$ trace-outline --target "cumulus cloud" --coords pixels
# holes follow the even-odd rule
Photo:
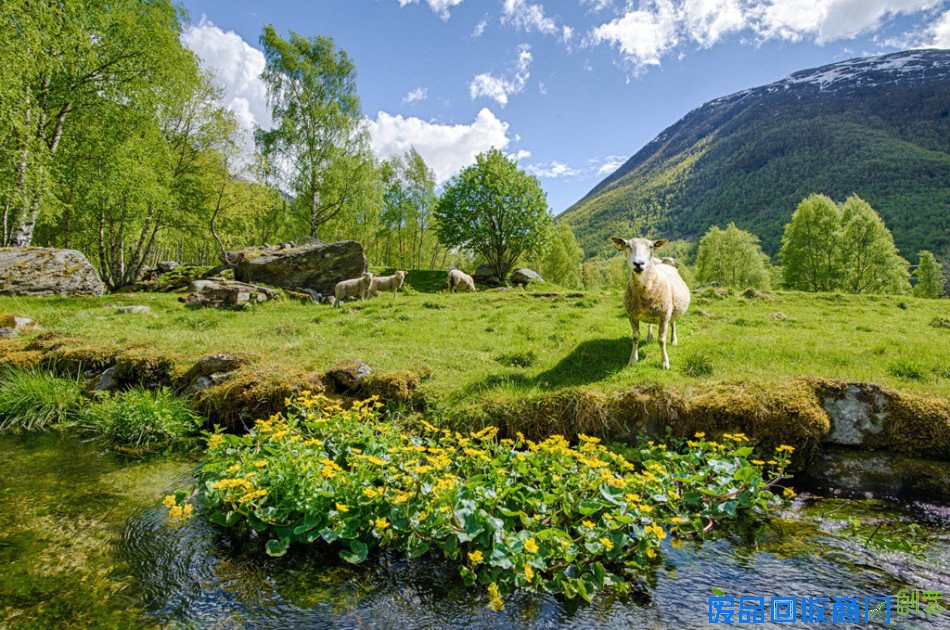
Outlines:
[[[463,0],[424,0],[431,10],[444,21],[448,20],[450,16],[450,8],[461,4]],[[423,0],[397,0],[402,8],[410,4],[418,4]]]
[[[627,160],[629,156],[617,155],[612,155],[605,158],[591,160],[593,168],[595,168],[598,175],[606,175],[611,173],[624,164]]]
[[[942,14],[928,30],[929,39],[927,42],[928,47],[950,49],[950,9]]]
[[[637,73],[649,66],[659,64],[664,57],[685,42],[693,42],[702,47],[712,46],[730,34],[746,31],[757,41],[777,39],[795,42],[806,40],[821,44],[837,40],[853,38],[879,29],[892,19],[902,15],[916,15],[930,11],[941,5],[944,0],[644,0],[636,4],[628,2],[618,17],[592,28],[587,39],[589,44],[607,44],[616,48]],[[932,26],[928,41],[932,45],[947,41],[940,37],[942,21]],[[594,9],[602,9],[612,3],[598,0],[581,0]]]
[[[470,98],[473,100],[479,97],[485,97],[493,99],[503,107],[508,104],[509,96],[523,91],[530,76],[529,68],[533,58],[530,49],[530,45],[522,44],[518,50],[518,55],[515,61],[513,69],[508,73],[501,76],[490,73],[482,73],[475,76],[469,86]]]
[[[512,26],[517,30],[529,33],[535,31],[547,35],[560,35],[563,42],[569,43],[573,35],[573,29],[569,26],[559,25],[556,19],[546,15],[543,5],[530,3],[526,0],[503,0],[502,7],[501,22]]]
[[[663,55],[677,45],[679,40],[677,13],[671,0],[658,0],[651,5],[644,4],[642,9],[629,11],[622,16],[595,28],[591,33],[593,43],[607,43],[617,48],[638,70],[650,65],[658,65]]]
[[[478,38],[482,36],[486,29],[488,24],[487,20],[483,19],[476,25],[471,35],[472,38]]]
[[[581,174],[579,171],[565,164],[555,160],[548,163],[541,163],[529,165],[525,167],[525,171],[538,177],[545,178],[554,178],[575,176]]]
[[[428,98],[428,88],[418,87],[417,88],[408,92],[402,99],[403,104],[410,104],[416,102],[423,101]]]
[[[182,34],[182,42],[198,56],[202,67],[212,71],[223,90],[222,105],[234,113],[242,127],[244,148],[249,156],[253,151],[253,131],[255,127],[270,128],[273,124],[266,100],[266,89],[260,76],[266,66],[263,53],[249,45],[235,32],[223,30],[203,17],[197,25],[187,27]]]
[[[403,153],[414,147],[423,157],[435,173],[438,182],[443,183],[461,169],[473,163],[476,155],[490,148],[504,149],[512,142],[508,136],[508,124],[499,119],[487,108],[482,108],[471,124],[442,124],[426,121],[416,117],[405,117],[380,111],[375,119],[368,122],[375,151],[382,157]]]
[[[530,158],[532,154],[530,151],[524,149],[520,149],[513,153],[508,154],[507,157],[517,162],[524,159]]]

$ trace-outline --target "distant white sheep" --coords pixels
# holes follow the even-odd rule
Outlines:
[[[400,270],[393,275],[389,276],[376,276],[372,278],[368,293],[369,297],[374,297],[383,291],[392,291],[394,299],[398,291],[403,285],[407,272]]]
[[[456,289],[464,287],[467,291],[472,292],[476,291],[474,279],[469,275],[457,269],[453,269],[448,272],[448,277],[446,287],[450,292],[454,293]]]
[[[362,300],[366,298],[373,279],[373,274],[367,271],[362,273],[360,277],[339,282],[335,286],[335,307],[339,307],[346,298],[359,296]]]
[[[653,251],[667,243],[664,239],[653,241],[639,238],[625,239],[616,236],[611,238],[615,247],[624,253],[631,272],[624,297],[624,304],[632,329],[633,342],[630,360],[631,365],[638,362],[639,324],[641,320],[658,324],[658,338],[662,353],[662,367],[669,370],[670,365],[666,347],[667,326],[672,329],[672,344],[677,346],[676,321],[689,307],[691,293],[674,265],[654,259]]]

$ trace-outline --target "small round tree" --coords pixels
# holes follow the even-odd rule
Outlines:
[[[583,260],[583,251],[578,244],[570,226],[565,223],[560,223],[554,229],[549,243],[544,254],[539,261],[539,271],[546,280],[569,288],[581,288],[583,284],[581,269],[581,264]]]
[[[724,231],[717,226],[711,227],[700,241],[695,267],[697,281],[702,283],[717,282],[723,285],[740,288],[770,289],[772,272],[770,260],[761,248],[758,237],[730,223]]]
[[[545,195],[537,179],[520,170],[515,162],[509,159],[499,150],[492,149],[477,156],[475,164],[464,169],[449,181],[440,199],[435,211],[440,239],[446,246],[469,249],[481,255],[497,277],[503,281],[520,258],[541,252],[550,232],[551,221]]]
[[[936,259],[932,253],[926,250],[919,251],[919,263],[914,273],[917,279],[917,283],[913,290],[915,296],[928,298],[941,298],[944,292],[945,281],[942,266]]]
[[[790,221],[785,227],[780,253],[784,282],[787,288],[809,291],[831,291],[839,288],[841,279],[838,267],[838,232],[841,221],[841,212],[833,200],[825,195],[813,194],[799,203]]]

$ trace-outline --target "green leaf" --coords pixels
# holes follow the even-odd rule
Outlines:
[[[717,597],[723,597],[725,592],[721,589],[717,587],[712,587],[711,592]]]
[[[349,550],[342,550],[339,555],[344,560],[353,564],[359,564],[366,560],[370,548],[360,540],[354,540],[349,541]]]
[[[577,506],[577,511],[581,514],[587,516],[593,514],[598,511],[603,507],[602,504],[596,502],[590,501],[584,501]]]
[[[276,557],[280,557],[286,554],[290,544],[290,538],[286,537],[278,539],[269,539],[265,545],[266,552],[269,556]]]

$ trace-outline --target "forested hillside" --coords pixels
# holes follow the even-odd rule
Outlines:
[[[879,210],[904,256],[914,260],[920,248],[946,254],[950,245],[950,51],[930,50],[905,52],[844,62],[793,74],[782,81],[713,100],[696,109],[663,132],[558,218],[573,228],[588,257],[608,252],[610,234],[652,233],[679,239],[696,239],[712,225],[735,224],[759,236],[767,253],[775,255],[780,245],[781,233],[799,200],[816,191],[838,199],[857,193]]]

